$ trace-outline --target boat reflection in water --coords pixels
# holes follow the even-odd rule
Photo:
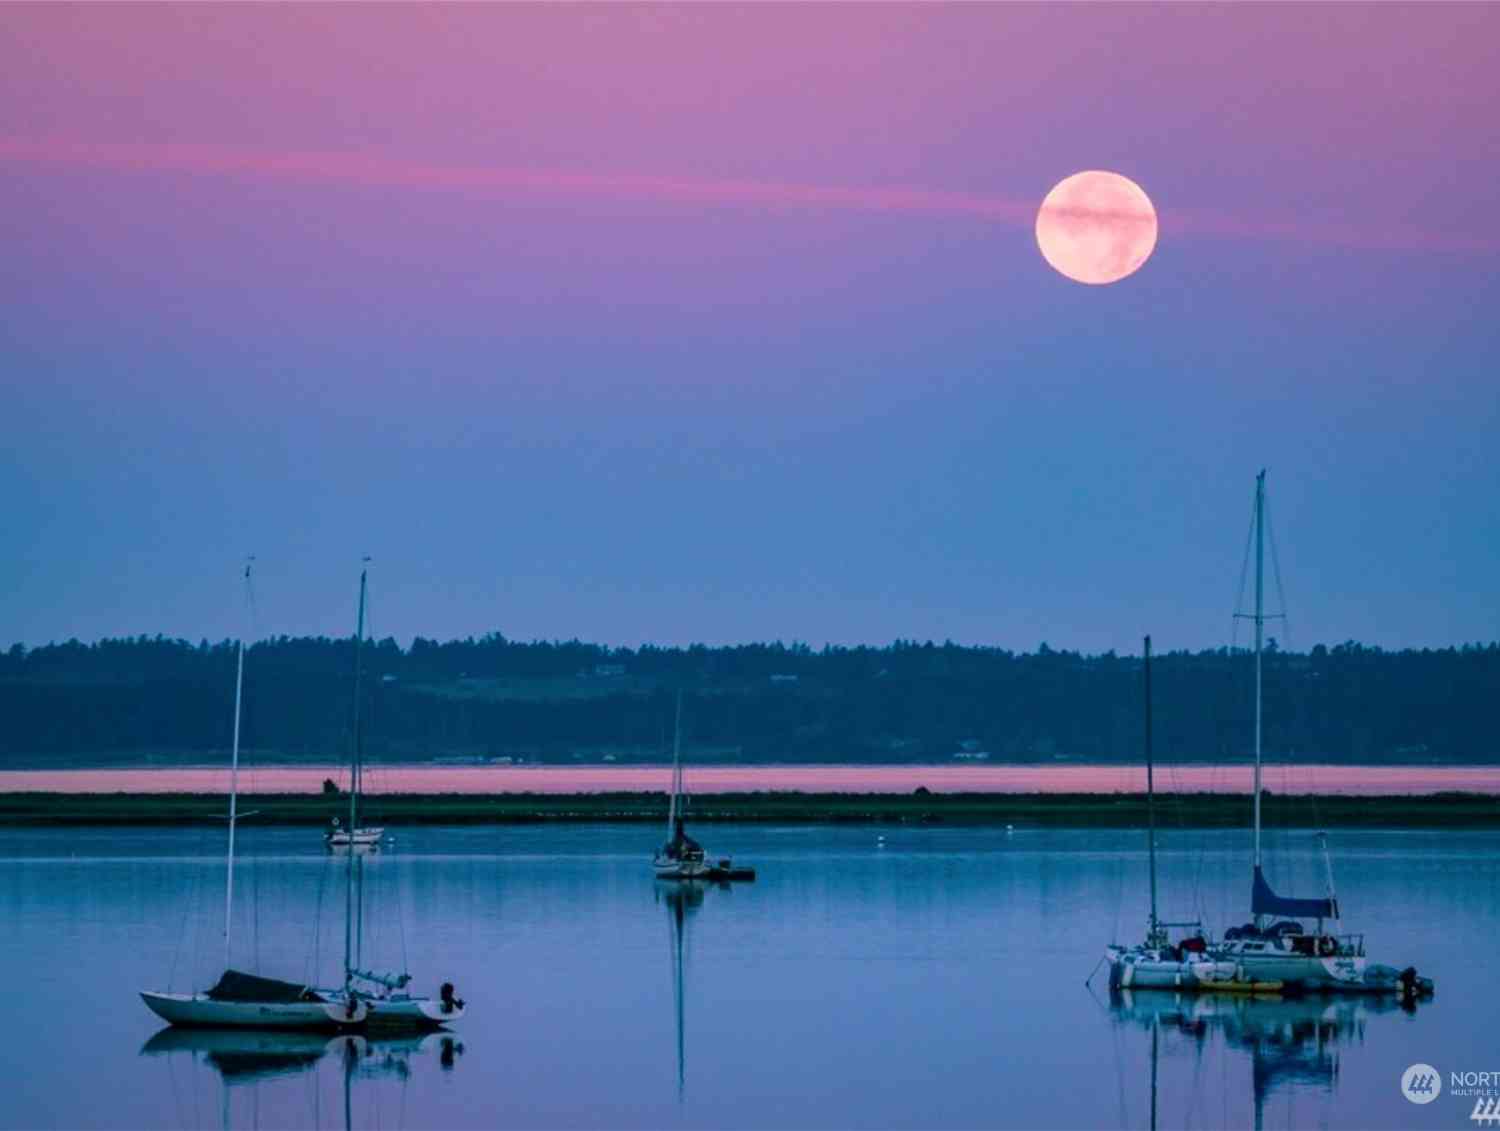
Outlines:
[[[342,1079],[342,1126],[353,1125],[353,1090],[357,1080],[397,1080],[403,1087],[414,1072],[436,1066],[439,1071],[450,1072],[463,1052],[462,1040],[451,1032],[433,1032],[385,1038],[288,1030],[226,1029],[164,1027],[142,1046],[139,1055],[172,1061],[180,1057],[194,1066],[210,1068],[220,1081],[220,1127],[228,1130],[233,1124],[232,1090],[248,1093],[253,1112],[251,1123],[260,1124],[262,1084],[274,1089],[284,1078],[312,1076],[315,1082],[325,1065],[336,1065]],[[271,1104],[291,1097],[300,1109],[279,1114],[274,1123],[289,1120],[296,1125],[322,1127],[321,1091],[315,1086],[266,1094]],[[173,1088],[178,1088],[178,1073],[174,1073]]]
[[[1414,1011],[1416,1003],[1385,996],[1291,997],[1226,994],[1168,995],[1159,991],[1135,993],[1121,989],[1110,993],[1109,1009],[1118,1025],[1150,1033],[1150,1127],[1157,1128],[1158,1095],[1174,1097],[1200,1091],[1177,1079],[1159,1084],[1159,1059],[1164,1052],[1170,1061],[1189,1059],[1201,1070],[1215,1045],[1225,1051],[1233,1082],[1233,1062],[1243,1055],[1249,1058],[1254,1128],[1263,1128],[1267,1101],[1280,1094],[1302,1090],[1333,1097],[1338,1091],[1341,1049],[1363,1044],[1368,1024],[1381,1022],[1381,1016]],[[1245,1117],[1230,1110],[1226,1113],[1231,1123],[1243,1123]],[[1164,1122],[1170,1126],[1186,1122],[1176,1116]]]
[[[667,885],[656,885],[656,898],[666,905],[669,921],[669,936],[676,1043],[677,1087],[679,1102],[685,1096],[685,991],[684,974],[688,919],[701,909],[708,886],[727,888],[727,884],[709,884],[703,881],[689,880]]]

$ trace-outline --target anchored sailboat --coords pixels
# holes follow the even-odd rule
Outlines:
[[[1151,686],[1151,637],[1144,637],[1143,655],[1145,714],[1145,755],[1147,782],[1148,847],[1150,902],[1145,941],[1131,946],[1112,944],[1105,951],[1111,988],[1194,990],[1210,988],[1225,989],[1241,988],[1235,983],[1235,964],[1211,960],[1207,953],[1208,943],[1199,921],[1166,922],[1158,916],[1153,747],[1153,708]],[[1174,943],[1170,936],[1171,929],[1183,929],[1191,932]]]
[[[1414,968],[1398,971],[1392,967],[1367,964],[1363,934],[1341,934],[1341,912],[1335,891],[1326,833],[1318,832],[1317,838],[1325,863],[1326,893],[1322,898],[1288,897],[1274,892],[1264,874],[1262,848],[1262,773],[1263,643],[1266,615],[1264,607],[1265,470],[1256,476],[1253,528],[1255,553],[1255,613],[1235,615],[1253,621],[1255,686],[1254,728],[1252,922],[1228,930],[1215,952],[1216,958],[1237,963],[1242,979],[1283,983],[1288,989],[1327,992],[1394,992],[1410,997],[1432,993],[1432,980],[1418,977]],[[1302,920],[1314,920],[1314,929],[1308,933]]]
[[[225,945],[224,972],[214,986],[203,992],[185,994],[160,991],[141,991],[141,998],[151,1010],[171,1024],[193,1026],[301,1028],[336,1028],[363,1023],[367,1012],[365,1004],[350,995],[320,991],[301,983],[262,977],[235,970],[232,964],[232,924],[235,836],[238,817],[237,796],[245,643],[243,635],[237,646],[236,677],[229,806],[224,935]],[[250,602],[251,564],[247,562],[243,575],[248,609]]]
[[[353,750],[351,764],[350,794],[348,824],[342,827],[336,816],[324,838],[329,850],[377,850],[385,830],[381,827],[361,827],[358,822],[359,803],[362,790],[363,771],[362,758],[362,653],[367,591],[367,567],[361,570],[355,648],[355,678],[353,720]]]
[[[679,689],[676,704],[672,787],[667,824],[668,839],[658,851],[652,863],[657,879],[678,880],[748,881],[755,879],[755,869],[735,866],[730,858],[724,857],[711,860],[698,842],[686,834],[684,817],[685,797],[681,757],[682,694]]]

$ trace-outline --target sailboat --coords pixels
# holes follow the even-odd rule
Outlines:
[[[361,827],[358,822],[358,809],[362,786],[362,713],[361,708],[362,652],[367,590],[367,568],[361,570],[355,648],[355,668],[353,750],[351,766],[350,797],[348,824],[342,828],[338,817],[334,817],[324,839],[329,850],[377,850],[384,832],[384,827]]]
[[[686,833],[684,817],[685,801],[681,755],[682,693],[679,689],[676,704],[672,785],[667,826],[668,838],[653,858],[653,868],[658,879],[673,880],[751,881],[755,879],[755,869],[735,866],[729,856],[710,860],[703,847]]]
[[[1150,901],[1145,941],[1134,945],[1111,944],[1105,951],[1111,989],[1167,989],[1187,991],[1206,988],[1244,989],[1236,980],[1235,963],[1212,960],[1207,953],[1208,943],[1199,921],[1167,922],[1158,917],[1153,746],[1153,707],[1151,687],[1151,637],[1144,637],[1143,654],[1145,714],[1145,757],[1147,781],[1148,848]],[[1192,932],[1173,943],[1170,930],[1183,929]]]
[[[230,781],[224,933],[224,973],[209,990],[187,994],[162,991],[141,991],[142,1000],[152,1011],[171,1024],[196,1026],[300,1028],[330,1029],[362,1024],[368,1011],[366,1004],[350,995],[317,990],[305,984],[257,976],[232,968],[232,915],[234,888],[235,838],[238,817],[237,796],[245,646],[243,635],[237,646],[235,697]],[[248,608],[252,564],[247,562],[243,575]]]
[[[391,1029],[436,1028],[463,1017],[467,1004],[457,996],[452,982],[443,982],[437,999],[409,994],[407,989],[413,977],[407,972],[391,973],[362,968],[364,911],[363,854],[360,849],[363,844],[377,845],[384,828],[362,828],[358,823],[358,807],[362,777],[362,731],[360,703],[363,634],[367,593],[368,566],[361,569],[356,642],[354,733],[348,830],[354,834],[343,844],[347,857],[347,868],[343,996],[367,1008],[369,1027]]]
[[[1263,643],[1266,615],[1264,609],[1265,470],[1256,477],[1253,525],[1255,554],[1255,614],[1235,614],[1253,622],[1255,686],[1253,803],[1253,852],[1250,923],[1228,929],[1213,956],[1236,963],[1242,980],[1283,983],[1290,991],[1398,993],[1408,998],[1432,993],[1432,980],[1419,977],[1412,966],[1398,972],[1394,967],[1367,964],[1363,934],[1342,934],[1341,910],[1335,891],[1326,833],[1316,835],[1325,865],[1326,895],[1316,898],[1282,896],[1274,891],[1264,875],[1262,847],[1262,773]],[[1314,928],[1308,932],[1303,921],[1313,920]]]

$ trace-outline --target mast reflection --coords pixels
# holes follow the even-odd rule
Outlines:
[[[668,884],[657,884],[656,891],[658,900],[665,902],[669,920],[669,941],[676,1043],[677,1087],[679,1103],[685,1097],[685,994],[684,969],[688,918],[700,909],[704,901],[707,884],[700,881],[679,881]]]

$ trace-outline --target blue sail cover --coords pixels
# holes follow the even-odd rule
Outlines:
[[[1338,918],[1336,903],[1330,899],[1313,899],[1278,896],[1270,887],[1258,865],[1254,870],[1251,914],[1325,919]]]

